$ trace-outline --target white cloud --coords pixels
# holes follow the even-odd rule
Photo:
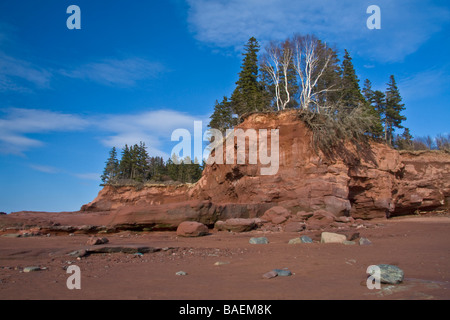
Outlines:
[[[17,59],[2,52],[0,52],[0,91],[22,91],[20,92],[30,91],[29,84],[38,88],[48,88],[50,84],[50,80],[52,76],[51,72],[34,65],[28,61]]]
[[[384,62],[401,60],[406,56],[414,52],[436,32],[440,31],[449,20],[450,14],[448,7],[427,1],[411,0],[379,0],[375,3],[381,8],[381,30],[369,30],[366,26],[366,21],[370,15],[366,13],[367,7],[373,3],[365,1],[344,0],[340,1],[328,0],[298,0],[294,1],[284,0],[233,0],[229,1],[217,0],[187,0],[189,5],[188,22],[191,30],[199,41],[218,47],[241,49],[250,36],[254,36],[263,44],[269,40],[282,40],[296,33],[314,33],[320,38],[336,44],[353,52],[358,52],[375,60]]]
[[[196,116],[172,110],[155,110],[132,115],[111,115],[106,117],[100,124],[102,132],[111,133],[101,140],[104,145],[110,147],[114,146],[121,148],[126,144],[130,145],[137,144],[142,140],[149,147],[148,151],[151,156],[161,156],[167,159],[168,155],[164,150],[167,144],[171,143],[170,139],[173,131],[179,128],[183,128],[193,132],[194,125],[194,121],[201,121],[205,127],[208,120],[207,116]]]
[[[66,70],[60,71],[63,75],[74,78],[83,79],[99,83],[105,85],[127,87],[134,86],[138,81],[156,77],[159,74],[165,69],[161,63],[157,62],[153,62],[140,58],[128,58],[126,59],[106,59],[99,62],[95,62],[86,64],[68,71]]]
[[[28,137],[27,134],[75,131],[83,129],[87,127],[89,122],[81,117],[76,115],[60,113],[46,110],[10,108],[3,111],[4,116],[0,118],[0,152],[4,153],[21,154],[30,148],[39,147],[45,144],[42,141]]]
[[[157,156],[168,157],[167,146],[174,142],[170,141],[173,130],[180,128],[186,129],[193,133],[194,121],[202,121],[204,128],[207,124],[208,116],[195,116],[177,111],[169,110],[157,110],[125,115],[117,114],[107,114],[87,117],[73,114],[67,114],[45,110],[11,108],[4,111],[4,116],[0,118],[0,153],[23,155],[29,149],[45,146],[45,137],[41,137],[40,140],[29,136],[35,134],[53,134],[63,132],[82,132],[91,131],[93,137],[98,139],[104,146],[122,148],[125,144],[132,145],[145,142],[151,156]]]
[[[30,164],[29,166],[33,169],[37,171],[43,172],[44,173],[55,174],[61,172],[61,170],[57,168],[50,166],[44,165]]]

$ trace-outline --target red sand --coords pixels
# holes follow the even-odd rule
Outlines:
[[[197,238],[180,238],[173,232],[160,232],[146,233],[126,232],[106,235],[110,245],[135,245],[157,247],[172,247],[173,249],[138,256],[124,253],[94,254],[77,260],[66,253],[86,247],[87,235],[14,238],[0,237],[0,299],[95,299],[230,300],[250,300],[363,299],[450,299],[450,217],[418,217],[414,216],[370,222],[384,224],[375,228],[355,230],[372,241],[373,245],[367,246],[317,243],[288,245],[288,240],[300,236],[295,233],[275,233],[256,231],[237,234],[212,231],[211,235]],[[365,286],[366,270],[370,264],[395,264],[405,272],[405,279],[401,285],[383,285],[381,290],[370,290]],[[67,274],[65,268],[71,264],[79,266],[81,270],[81,290],[69,290],[66,286]],[[275,268],[287,268],[294,274],[290,277],[262,278],[263,274]],[[264,245],[249,245],[249,237],[266,236],[271,243]],[[25,274],[22,269],[28,266],[39,266],[46,269]],[[187,276],[176,276],[176,271],[187,271]],[[306,233],[317,240],[320,232]],[[215,266],[217,261],[229,263]]]

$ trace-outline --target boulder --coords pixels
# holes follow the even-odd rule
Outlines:
[[[217,221],[215,224],[215,228],[220,231],[245,232],[255,229],[257,227],[261,220],[256,218],[256,219],[234,218],[231,219],[228,219],[224,221]]]
[[[261,220],[271,222],[275,224],[278,224],[284,222],[290,215],[290,211],[283,207],[279,206],[276,206],[271,208],[264,212],[263,217],[262,215]]]
[[[326,232],[322,232],[321,237],[321,243],[342,243],[347,240],[346,236],[341,234]]]
[[[380,282],[384,284],[397,284],[402,282],[404,278],[404,274],[403,270],[398,267],[393,265],[383,264],[378,264],[380,265],[376,265],[380,268]]]
[[[209,232],[209,230],[207,226],[201,223],[193,221],[186,221],[181,223],[180,223],[177,229],[176,233],[178,236],[187,237],[195,237],[207,235]]]

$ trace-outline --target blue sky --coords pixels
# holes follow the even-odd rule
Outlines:
[[[99,190],[100,176],[110,148],[146,141],[150,155],[166,156],[177,142],[170,142],[171,132],[178,127],[193,130],[193,121],[203,121],[206,126],[216,99],[231,95],[239,71],[242,47],[251,36],[256,37],[262,46],[270,40],[282,40],[296,33],[314,33],[320,38],[335,45],[342,57],[344,49],[349,50],[360,80],[370,79],[375,89],[384,90],[391,74],[395,74],[406,108],[407,125],[414,136],[435,135],[449,132],[450,70],[450,6],[447,1],[389,0],[313,0],[264,0],[232,1],[214,0],[118,1],[57,0],[35,1],[16,0],[0,2],[0,211],[8,212],[24,210],[45,211],[74,211],[95,198]],[[81,30],[68,30],[66,8],[73,3],[81,8]],[[371,30],[366,27],[367,7],[374,4],[381,8],[381,30]]]

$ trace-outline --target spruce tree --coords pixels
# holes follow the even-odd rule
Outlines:
[[[388,144],[392,146],[393,144],[393,134],[396,128],[403,129],[402,122],[407,118],[400,113],[405,110],[405,106],[402,101],[395,79],[392,74],[388,83],[387,82],[386,99],[385,124],[385,139]]]
[[[371,123],[370,130],[369,134],[376,138],[382,137],[383,133],[382,116],[381,112],[385,110],[383,105],[384,101],[384,97],[379,95],[380,92],[383,95],[379,90],[376,94],[372,89],[371,81],[366,78],[362,92],[366,100],[364,104],[365,115],[368,117]]]
[[[342,70],[337,52],[337,51],[330,47],[328,47],[321,41],[319,41],[319,51],[318,53],[320,62],[316,72],[318,72],[323,69],[328,57],[331,57],[324,71],[317,84],[317,91],[321,92],[318,96],[318,104],[327,110],[336,105],[339,100],[341,82]]]
[[[345,110],[350,111],[357,107],[364,102],[364,98],[361,92],[359,84],[359,80],[356,74],[349,52],[346,49],[342,65],[342,82],[341,101]]]
[[[105,185],[113,183],[117,180],[119,173],[119,162],[117,158],[117,152],[115,147],[113,147],[109,153],[109,157],[107,161],[106,160],[106,165],[104,169],[104,171],[101,177],[102,183],[102,185]]]
[[[131,179],[132,167],[132,158],[131,154],[130,149],[126,143],[124,147],[122,150],[121,160],[119,166],[119,175],[121,179]]]
[[[228,129],[233,128],[236,123],[236,119],[233,117],[233,113],[231,104],[225,96],[220,104],[216,99],[216,104],[214,108],[214,111],[210,118],[211,119],[209,125],[210,128],[219,130],[223,133]]]
[[[258,81],[258,57],[257,55],[260,49],[258,42],[254,37],[251,37],[245,46],[245,51],[243,54],[243,62],[241,66],[241,70],[239,74],[239,78],[236,83],[236,87],[231,97],[233,112],[240,117],[246,113],[256,111],[262,111],[264,107],[262,87]]]

